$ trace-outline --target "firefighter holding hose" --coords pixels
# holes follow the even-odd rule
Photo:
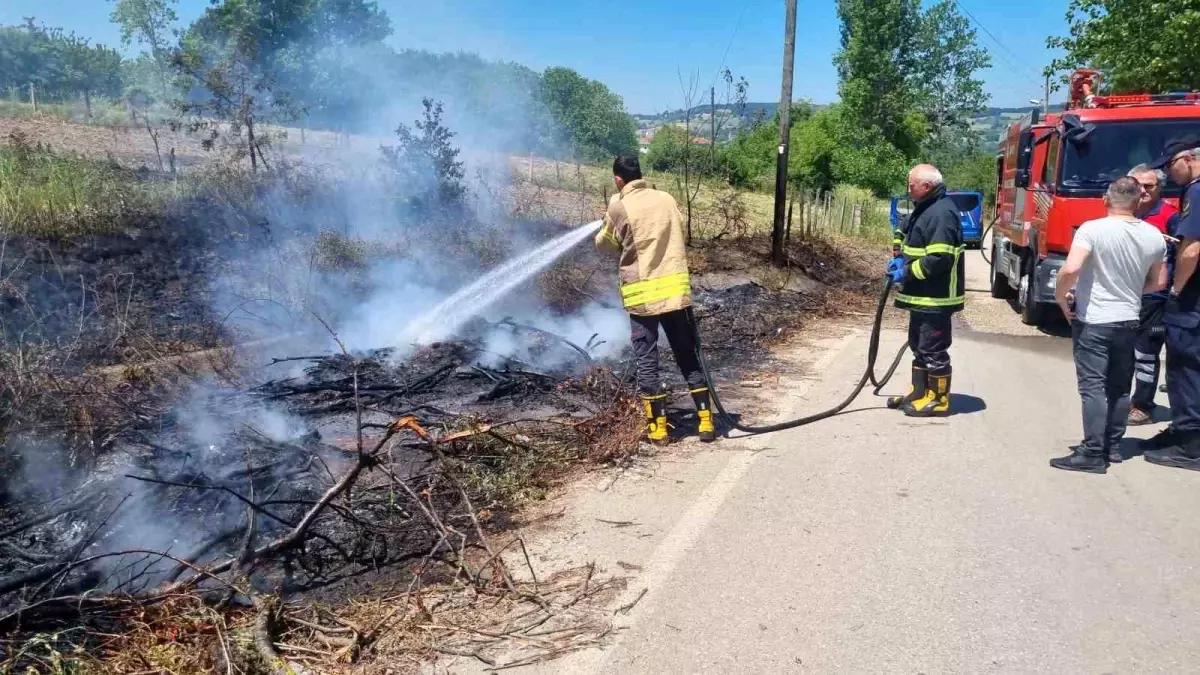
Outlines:
[[[962,228],[958,210],[951,198],[947,196],[942,175],[935,166],[924,164],[913,167],[908,176],[908,191],[914,206],[888,268],[888,276],[900,286],[895,305],[910,312],[908,340],[915,357],[912,364],[912,384],[908,394],[888,399],[888,407],[901,409],[907,416],[924,417],[945,415],[950,412],[951,364],[948,351],[952,341],[952,315],[964,308],[965,286]]]
[[[620,288],[623,304],[631,319],[631,339],[636,358],[638,390],[644,403],[649,441],[660,442],[667,439],[668,429],[665,411],[666,395],[660,374],[658,342],[660,326],[665,334],[697,409],[699,438],[704,442],[715,440],[710,393],[696,354],[690,282],[681,215],[675,199],[667,193],[651,188],[643,178],[638,158],[630,154],[616,157],[613,166],[614,181],[619,193],[612,198],[595,241],[598,249],[618,254]]]

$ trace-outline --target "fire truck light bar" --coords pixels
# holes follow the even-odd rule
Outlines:
[[[1194,92],[1179,93],[1155,95],[1145,94],[1098,96],[1093,97],[1093,104],[1097,107],[1112,107],[1128,105],[1149,104],[1184,103],[1194,103],[1200,100],[1200,93]]]

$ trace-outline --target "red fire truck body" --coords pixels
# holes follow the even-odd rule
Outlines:
[[[1069,103],[1064,111],[1041,116],[1037,111],[1010,126],[1000,144],[997,159],[997,213],[991,241],[990,289],[992,297],[1015,297],[1025,324],[1043,324],[1059,312],[1053,300],[1056,277],[1068,253],[1075,229],[1083,222],[1105,216],[1103,197],[1109,183],[1137,165],[1155,159],[1171,138],[1187,133],[1200,133],[1200,94],[1092,96],[1100,75],[1094,71],[1079,71],[1073,76]],[[1176,204],[1182,188],[1168,183],[1164,196]]]

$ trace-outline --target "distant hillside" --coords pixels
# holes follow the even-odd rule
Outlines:
[[[996,141],[1009,124],[1035,110],[1040,110],[1041,106],[1030,105],[1019,107],[988,107],[972,119],[971,126],[986,142]],[[757,119],[773,120],[778,108],[778,102],[748,102],[740,119],[732,119],[722,125],[719,141],[723,142],[735,135],[740,127]],[[687,115],[685,108],[653,114],[632,114],[642,133],[650,135],[658,128],[664,125],[683,123]],[[692,108],[691,117],[698,135],[704,136],[711,111],[709,105],[700,105]],[[734,106],[717,105],[718,116],[735,115]],[[1064,104],[1050,105],[1050,112],[1061,112],[1064,108]],[[815,110],[822,108],[823,104],[811,104]]]
[[[1021,107],[988,107],[973,119],[982,120],[1005,116],[1020,116],[1042,107],[1030,105]],[[654,114],[635,113],[631,115],[637,120],[656,123],[683,122],[686,116],[686,110],[682,108]],[[770,119],[774,117],[778,108],[778,102],[747,102],[744,115],[748,119],[752,119],[761,111],[763,118]],[[693,118],[710,112],[710,106],[706,104],[692,107],[692,114]],[[735,107],[730,105],[717,105],[716,109],[720,111],[731,111]],[[1051,112],[1057,112],[1064,109],[1064,104],[1050,105]],[[810,104],[816,109],[821,109],[823,104]]]

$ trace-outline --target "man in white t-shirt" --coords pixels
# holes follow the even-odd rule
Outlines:
[[[1104,474],[1110,462],[1121,462],[1120,444],[1125,432],[1130,406],[1130,386],[1135,366],[1134,348],[1137,338],[1142,295],[1166,287],[1165,241],[1158,229],[1134,216],[1143,188],[1133,177],[1121,177],[1110,185],[1104,198],[1109,216],[1082,224],[1076,232],[1067,260],[1057,277],[1056,298],[1065,315],[1072,323],[1073,349],[1080,396],[1082,400],[1084,439],[1068,456],[1049,460],[1054,468]]]

